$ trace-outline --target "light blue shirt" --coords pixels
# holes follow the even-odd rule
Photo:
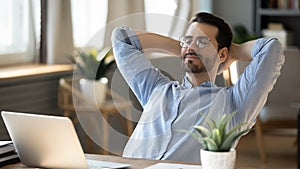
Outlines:
[[[235,117],[230,121],[229,128],[230,128],[241,122],[248,122],[248,127],[252,127],[259,113],[266,101],[268,95],[280,74],[280,70],[284,62],[281,45],[276,39],[258,39],[255,44],[252,50],[253,60],[240,77],[238,82],[233,87],[218,87],[214,84],[210,82],[205,82],[198,86],[192,88],[192,85],[185,76],[181,85],[176,81],[171,81],[152,65],[143,52],[139,40],[133,31],[127,27],[121,27],[114,30],[112,36],[113,51],[119,69],[126,81],[137,97],[143,108],[143,112],[138,123],[123,152],[123,157],[185,161],[190,162],[200,162],[200,152],[201,146],[198,141],[189,134],[178,131],[183,130],[191,131],[194,125],[205,125],[204,114],[216,119],[223,113],[229,114],[237,110]]]

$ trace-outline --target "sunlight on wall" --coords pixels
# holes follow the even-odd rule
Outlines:
[[[237,67],[237,63],[235,62],[233,62],[230,67],[230,72],[231,80],[232,84],[236,84],[236,82],[237,82],[239,77],[238,76]]]

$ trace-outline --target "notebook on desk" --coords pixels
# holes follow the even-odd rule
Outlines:
[[[25,113],[12,112],[2,111],[1,114],[10,136],[13,141],[22,164],[30,167],[53,168],[121,168],[125,168],[129,166],[129,164],[108,162],[103,161],[87,160],[86,159],[74,127],[70,119],[66,117],[62,117],[45,115],[40,115]]]

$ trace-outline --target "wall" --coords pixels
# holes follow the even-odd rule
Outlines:
[[[65,71],[63,72],[57,72],[53,73],[36,75],[20,77],[19,78],[3,79],[0,78],[0,111],[4,110],[9,111],[26,112],[42,114],[50,114],[57,115],[61,114],[61,110],[58,107],[58,84],[59,78],[66,76],[71,76],[74,71]],[[0,116],[0,139],[5,140],[9,139],[8,133],[4,124]],[[23,72],[26,72],[25,68]],[[9,74],[10,72],[5,73]]]
[[[212,4],[213,6],[212,0],[194,0],[194,4],[196,4],[193,10],[194,10],[193,13],[196,13],[198,11],[207,12],[211,12],[213,7]]]
[[[213,13],[221,17],[227,21],[231,26],[233,26],[237,24],[242,24],[246,27],[249,32],[254,32],[254,1],[252,0],[214,0],[213,3]]]

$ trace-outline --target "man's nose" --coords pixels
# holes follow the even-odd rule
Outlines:
[[[198,47],[197,49],[197,46],[193,40],[188,46],[187,49],[188,51],[192,50],[190,51],[197,51]]]
[[[194,50],[188,46],[187,51],[189,53],[194,52]]]

